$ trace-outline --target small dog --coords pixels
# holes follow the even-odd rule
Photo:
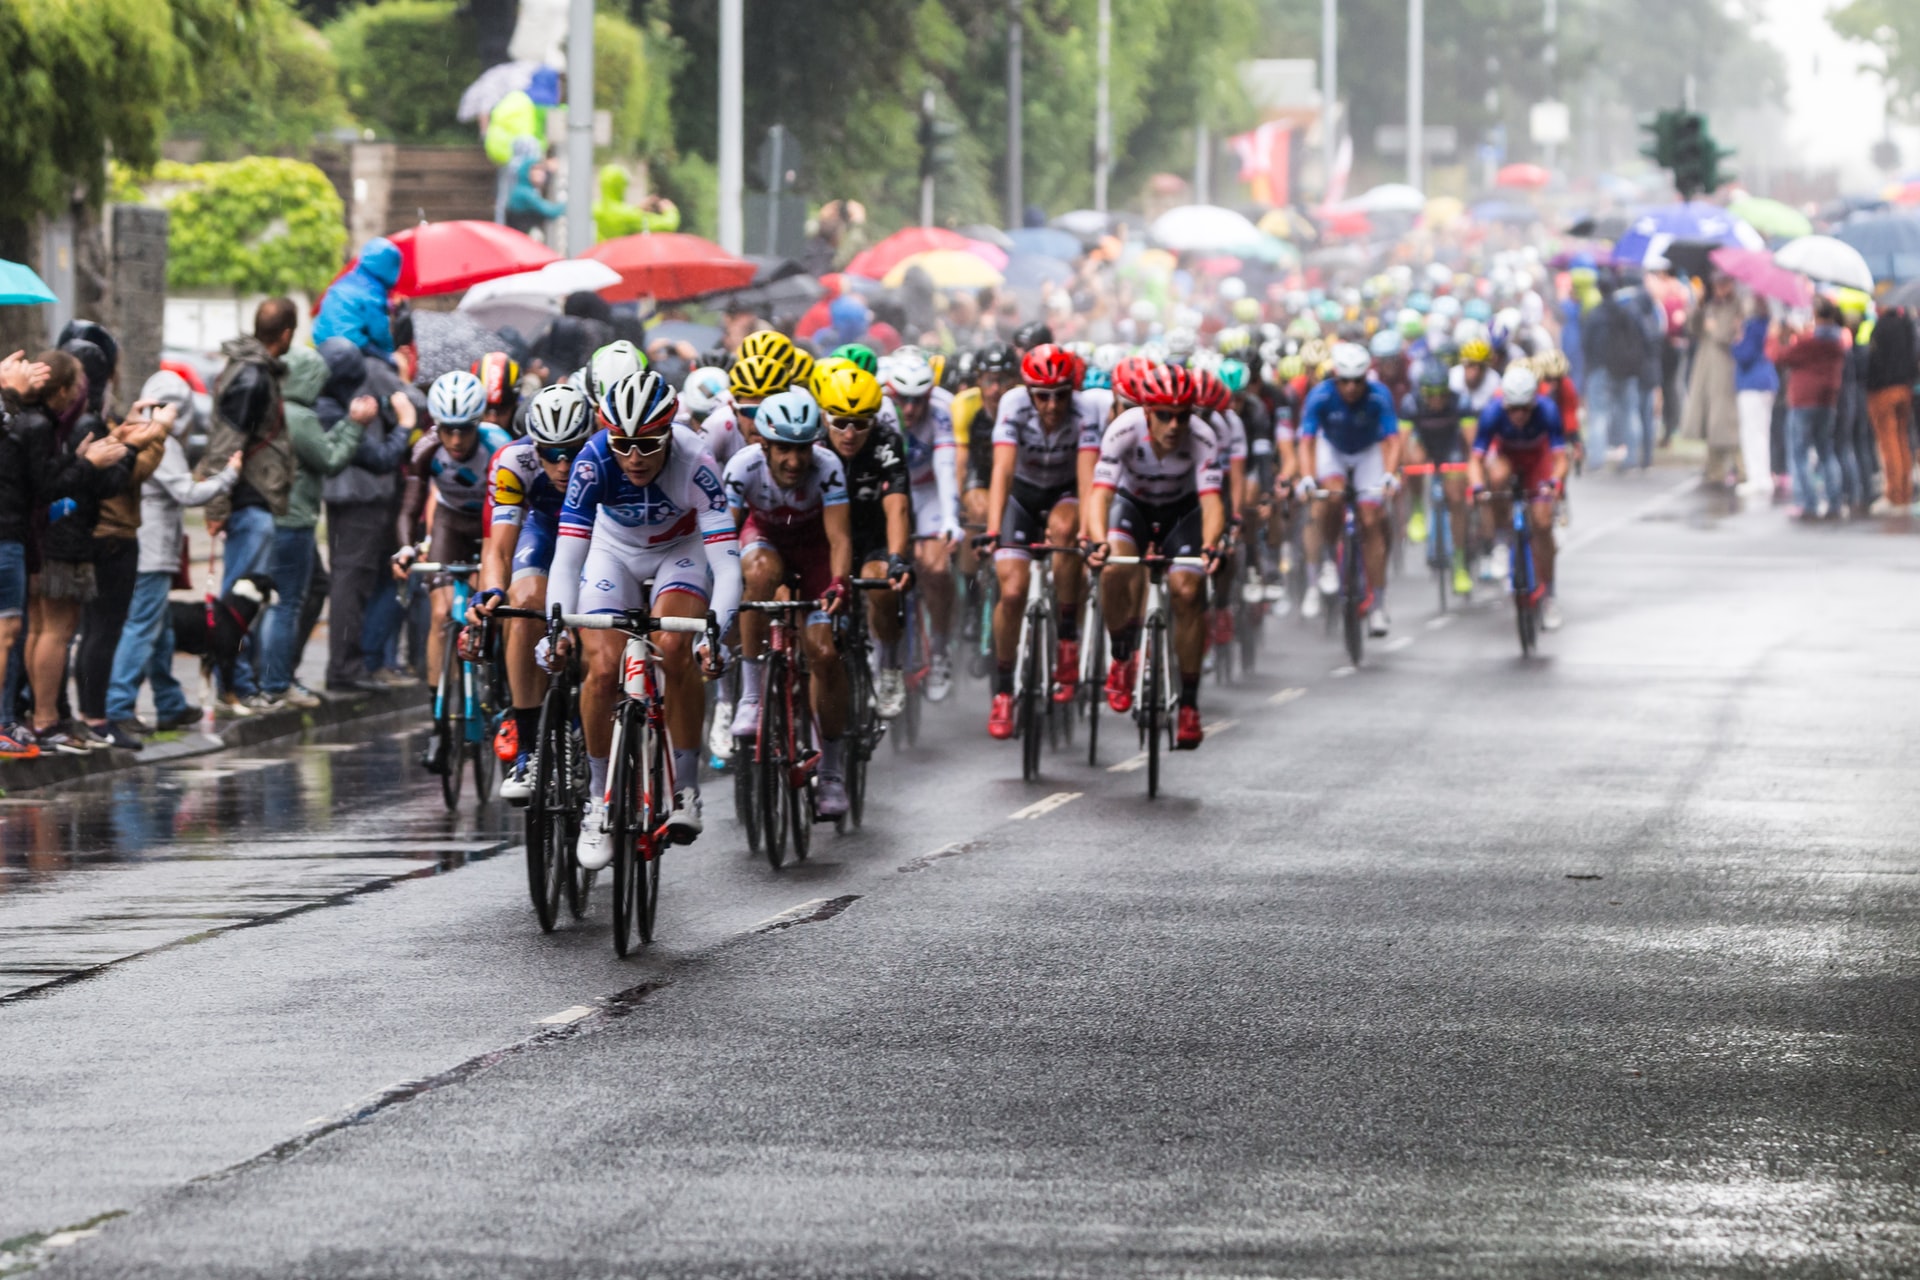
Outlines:
[[[227,593],[216,599],[169,603],[175,650],[201,658],[203,687],[218,673],[220,689],[230,689],[241,647],[252,626],[272,601],[274,586],[271,576],[255,573],[238,579]]]

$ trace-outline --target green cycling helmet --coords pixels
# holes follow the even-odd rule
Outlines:
[[[841,345],[830,353],[831,357],[849,360],[870,374],[878,375],[878,358],[876,353],[866,345],[854,343]]]
[[[1221,361],[1216,371],[1218,377],[1234,395],[1241,394],[1250,379],[1250,370],[1245,363],[1237,359],[1228,358]]]

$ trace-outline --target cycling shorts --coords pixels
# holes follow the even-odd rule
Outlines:
[[[444,564],[476,563],[479,558],[482,540],[482,523],[480,514],[464,512],[448,507],[438,507],[435,512],[426,558],[430,562]]]
[[[937,485],[913,488],[911,500],[912,510],[912,534],[916,537],[932,537],[941,534],[943,524],[941,503]]]
[[[1201,510],[1197,497],[1190,496],[1165,504],[1149,504],[1137,500],[1122,489],[1115,493],[1109,512],[1109,539],[1120,538],[1132,543],[1131,551],[1117,546],[1113,554],[1135,554],[1152,545],[1163,555],[1182,557],[1201,555],[1204,548]],[[1201,572],[1196,568],[1176,565],[1169,572]]]
[[[822,597],[834,581],[830,546],[822,529],[817,525],[809,525],[799,536],[789,535],[783,538],[778,531],[758,526],[750,513],[741,532],[742,555],[757,547],[769,548],[781,557],[786,574],[799,576],[799,597],[815,599]],[[827,621],[827,615],[821,610],[808,616],[808,623]]]
[[[1028,545],[1047,540],[1047,523],[1054,508],[1062,502],[1077,502],[1077,487],[1075,483],[1046,487],[1014,482],[1000,524],[1000,544],[995,553],[995,559],[1031,560]]]
[[[1508,463],[1530,493],[1554,480],[1555,460],[1554,450],[1544,445],[1532,448],[1517,448],[1503,447],[1501,441],[1497,439],[1490,443],[1487,453],[1488,457],[1498,456]]]
[[[1434,427],[1415,426],[1413,433],[1428,461],[1438,465],[1457,465],[1466,463],[1467,447],[1463,433],[1457,424]]]
[[[1357,496],[1361,502],[1376,505],[1381,502],[1386,476],[1382,446],[1378,442],[1361,452],[1349,454],[1336,449],[1324,436],[1315,436],[1315,478],[1323,482],[1335,478],[1344,478],[1349,469],[1353,470]]]
[[[707,602],[711,594],[711,577],[704,542],[698,534],[638,553],[596,539],[590,546],[582,569],[578,608],[581,613],[617,612],[652,604],[668,593],[683,593]],[[643,597],[643,586],[651,579],[652,593]]]
[[[518,582],[524,578],[548,576],[557,542],[558,530],[557,516],[529,510],[519,527],[512,559],[511,581]]]

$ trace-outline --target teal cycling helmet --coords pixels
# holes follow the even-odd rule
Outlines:
[[[1113,384],[1110,372],[1095,365],[1090,364],[1087,368],[1082,381],[1082,389],[1087,390],[1112,389]]]
[[[1237,395],[1244,390],[1250,379],[1250,368],[1240,359],[1226,359],[1221,361],[1216,374],[1232,394]]]
[[[759,406],[753,421],[756,431],[766,442],[798,445],[815,444],[823,438],[824,430],[820,407],[813,397],[805,390],[791,389],[766,398]]]
[[[830,358],[846,359],[857,365],[870,374],[878,375],[878,356],[871,348],[863,344],[851,343],[835,348],[830,354]]]

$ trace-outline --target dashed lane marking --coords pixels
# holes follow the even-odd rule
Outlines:
[[[1108,773],[1123,773],[1132,772],[1144,767],[1148,760],[1147,753],[1143,752],[1108,767]]]
[[[576,1005],[537,1020],[539,1025],[552,1026],[563,1026],[570,1025],[594,1014],[597,1009],[587,1005]]]
[[[1082,792],[1057,792],[1020,809],[1009,815],[1010,820],[1027,820],[1036,819],[1061,807],[1082,796]]]
[[[1304,696],[1308,692],[1304,687],[1291,687],[1280,690],[1269,698],[1268,702],[1273,705],[1283,705]]]
[[[1216,735],[1227,731],[1237,726],[1240,722],[1236,719],[1228,719],[1203,724],[1203,733],[1210,735]]]
[[[1384,653],[1397,652],[1406,648],[1414,642],[1414,637],[1403,635],[1384,641],[1378,646],[1380,651]]]
[[[1356,672],[1357,668],[1352,665],[1344,665],[1334,668],[1329,672],[1329,676],[1333,678],[1344,678],[1352,676]]]
[[[1428,620],[1425,625],[1426,629],[1431,631],[1443,629],[1453,623],[1457,615],[1450,613],[1437,616]]]

